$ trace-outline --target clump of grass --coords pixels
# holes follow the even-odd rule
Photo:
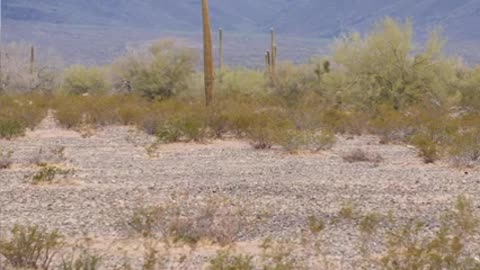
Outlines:
[[[349,163],[364,162],[379,163],[383,161],[383,157],[381,155],[377,154],[371,154],[361,149],[356,149],[346,154],[342,157],[344,161]]]
[[[49,164],[45,164],[41,166],[41,169],[32,176],[32,184],[36,185],[45,184],[50,184],[59,176],[65,178],[72,174],[73,174],[74,171],[70,169],[63,169],[56,166],[48,165]]]
[[[314,234],[318,234],[324,230],[326,226],[325,222],[322,220],[314,216],[309,216],[308,219],[308,227],[310,232]]]
[[[357,212],[356,206],[353,202],[349,201],[347,202],[345,202],[341,207],[338,214],[340,218],[347,219],[352,219],[356,218],[358,213]]]
[[[90,253],[86,249],[79,254],[72,254],[68,257],[63,257],[61,265],[59,270],[95,270],[100,269],[102,261],[102,257],[98,255]]]
[[[228,249],[224,251],[219,251],[215,257],[211,259],[208,266],[207,270],[251,270],[255,269],[253,262],[253,257],[246,255],[232,255]]]
[[[280,270],[297,269],[301,269],[305,267],[298,261],[296,259],[292,253],[293,252],[293,248],[291,244],[285,242],[285,243],[276,242],[269,238],[268,238],[261,244],[262,252],[263,270]]]
[[[0,239],[0,253],[6,260],[10,266],[16,269],[49,269],[57,253],[62,245],[63,236],[57,231],[50,232],[36,226],[28,226],[15,225],[11,231],[11,235],[10,239]]]

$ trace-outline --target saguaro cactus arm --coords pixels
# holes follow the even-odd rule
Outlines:
[[[208,0],[202,0],[202,6],[203,28],[203,40],[204,62],[204,73],[205,89],[206,105],[208,106],[212,103],[213,99],[214,83],[214,61],[212,39],[211,25],[210,21]]]

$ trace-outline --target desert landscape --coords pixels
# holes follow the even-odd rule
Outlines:
[[[476,36],[471,30],[480,7],[476,1],[445,2],[424,0],[390,3],[374,0],[363,2],[349,0],[334,2],[302,0],[295,5],[286,0],[169,2],[165,1],[5,1],[0,14],[6,17],[6,42],[0,43],[0,270],[161,270],[165,269],[246,270],[362,269],[395,270],[480,270],[480,70],[473,50],[465,53],[465,48],[475,48]],[[15,42],[21,36],[29,42]],[[416,21],[405,17],[413,13]]]
[[[1,171],[0,180],[1,228],[10,228],[17,224],[39,224],[52,231],[59,230],[70,244],[79,243],[102,258],[104,267],[120,267],[123,261],[141,268],[148,245],[154,245],[158,253],[158,264],[163,263],[163,269],[204,269],[217,252],[230,249],[260,259],[265,251],[261,247],[266,238],[282,244],[289,250],[282,260],[286,267],[270,269],[318,269],[328,265],[328,269],[358,269],[368,263],[359,246],[363,233],[361,227],[366,217],[375,217],[372,234],[384,235],[414,220],[423,222],[421,235],[428,235],[441,226],[442,216],[453,208],[459,196],[467,196],[474,202],[479,202],[480,172],[476,169],[459,169],[443,163],[425,165],[415,149],[406,145],[385,145],[375,136],[339,137],[333,149],[313,154],[287,154],[278,149],[256,150],[247,142],[232,139],[214,140],[202,143],[179,143],[158,146],[153,150],[148,149],[156,140],[133,127],[114,126],[97,130],[85,137],[79,132],[61,129],[50,115],[33,131],[29,131],[24,138],[0,141],[0,149],[12,151],[10,167]],[[165,240],[158,226],[170,218],[166,215],[150,229],[155,236],[148,240],[142,235],[147,227],[143,220],[138,224],[131,223],[141,211],[153,206],[177,208],[182,211],[192,211],[187,218],[198,219],[191,222],[205,222],[202,232],[205,238],[197,243],[182,244],[172,242],[167,250]],[[69,172],[55,176],[50,184],[35,184],[34,176],[42,169],[37,165],[43,162],[55,165]],[[324,225],[318,236],[310,231],[309,221],[314,216]],[[476,234],[471,240],[472,258],[478,259],[480,238]],[[385,239],[372,236],[369,245],[372,250],[381,249]],[[365,160],[348,159],[359,150],[372,158]],[[217,215],[214,220],[210,220],[202,211],[211,211]],[[321,245],[320,252],[311,246],[316,240]],[[473,211],[478,212],[479,205],[475,205]],[[210,209],[203,208],[210,202]]]

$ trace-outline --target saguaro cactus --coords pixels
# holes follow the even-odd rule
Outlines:
[[[271,73],[271,56],[270,51],[267,50],[265,54],[265,71],[267,75],[270,75]]]
[[[219,30],[219,68],[220,72],[222,72],[224,63],[224,54],[223,37],[223,30],[221,27]]]
[[[35,47],[33,46],[31,46],[30,55],[30,72],[32,75],[35,71]]]
[[[211,23],[210,22],[209,9],[208,0],[202,0],[202,5],[203,27],[203,39],[204,61],[204,77],[205,89],[206,105],[209,106],[213,102],[214,88],[214,61],[212,41]]]
[[[271,48],[270,52],[271,54],[270,58],[271,72],[272,79],[276,78],[275,77],[276,69],[277,57],[277,53],[276,38],[274,28],[271,28]]]

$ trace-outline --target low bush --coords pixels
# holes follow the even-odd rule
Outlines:
[[[440,158],[440,154],[439,152],[440,150],[436,141],[434,141],[431,137],[426,134],[417,134],[412,137],[411,142],[419,151],[419,155],[422,157],[424,162],[427,163],[433,163],[439,159]]]
[[[195,244],[201,240],[205,240],[222,245],[226,245],[232,243],[242,235],[257,227],[262,220],[259,216],[248,214],[246,208],[238,206],[225,199],[215,197],[200,201],[191,201],[187,199],[180,201],[171,201],[161,206],[148,206],[135,209],[126,223],[127,227],[133,232],[149,238],[159,237],[168,243],[172,241],[190,244]]]
[[[254,257],[245,255],[233,255],[228,251],[219,251],[215,257],[211,259],[209,263],[208,270],[251,270],[255,269],[252,261]]]
[[[48,270],[50,267],[58,251],[62,245],[62,235],[57,231],[50,232],[44,229],[34,226],[24,227],[26,226],[15,225],[11,231],[11,238],[7,239],[0,239],[0,255],[2,255],[10,266],[16,269],[41,269]]]
[[[7,139],[11,139],[15,137],[22,136],[25,134],[25,126],[20,122],[16,120],[6,119],[0,119],[0,138]]]
[[[383,161],[383,158],[378,154],[372,154],[365,151],[361,149],[356,149],[342,156],[343,160],[349,163],[362,162],[364,162],[379,163]]]
[[[64,179],[73,173],[73,170],[69,169],[63,169],[56,166],[54,166],[46,164],[42,164],[41,169],[32,176],[31,183],[35,185],[46,184],[50,184],[54,182],[57,178],[59,176],[63,177]]]

